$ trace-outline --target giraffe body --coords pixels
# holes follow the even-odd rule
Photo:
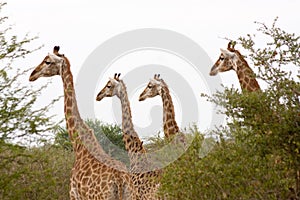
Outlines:
[[[93,132],[84,122],[80,116],[77,105],[75,92],[74,90],[73,77],[70,68],[70,61],[63,55],[58,53],[59,47],[54,47],[53,54],[49,54],[34,70],[31,74],[29,80],[34,81],[40,77],[48,77],[56,75],[60,75],[63,81],[64,93],[64,110],[68,133],[73,146],[73,148],[75,155],[75,161],[71,172],[70,185],[70,199],[74,200],[111,199],[136,199],[136,193],[130,176],[127,171],[126,166],[122,163],[113,159],[108,155],[104,151],[98,142]]]
[[[152,166],[153,167],[147,158],[145,148],[144,150],[143,144],[135,130],[133,125],[130,104],[128,97],[127,91],[124,81],[119,79],[119,75],[115,74],[115,77],[110,79],[107,83],[105,87],[101,90],[97,96],[96,100],[101,101],[105,97],[109,97],[116,96],[120,99],[121,103],[122,111],[122,124],[123,140],[130,159],[130,171],[132,174],[133,183],[138,190],[138,198],[146,200],[157,199],[156,195],[156,191],[158,187],[157,180],[159,176],[160,172],[157,170],[153,170]]]

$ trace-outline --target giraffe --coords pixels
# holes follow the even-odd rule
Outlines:
[[[70,187],[69,195],[71,200],[94,199],[131,199],[136,199],[136,193],[130,176],[126,169],[126,166],[122,163],[113,159],[108,155],[104,151],[98,142],[93,132],[85,123],[81,117],[77,106],[76,97],[74,88],[73,79],[68,58],[58,52],[59,50],[59,46],[55,46],[53,50],[53,54],[49,53],[37,67],[32,72],[29,78],[29,81],[34,81],[41,77],[50,77],[56,75],[60,75],[62,79],[64,91],[64,110],[67,128],[75,155],[75,161],[71,170]]]
[[[150,80],[143,92],[141,93],[139,97],[139,101],[144,101],[145,99],[154,97],[158,95],[160,95],[162,99],[163,105],[163,128],[166,139],[171,139],[175,136],[179,137],[177,138],[181,143],[185,145],[186,141],[185,137],[180,131],[175,118],[175,111],[171,95],[168,86],[163,79],[161,79],[159,74],[155,74],[153,79],[150,79]]]
[[[212,76],[214,76],[218,74],[218,72],[223,72],[231,70],[235,71],[239,80],[240,86],[243,92],[257,92],[261,91],[260,87],[255,77],[255,74],[239,51],[234,49],[234,44],[231,43],[233,42],[229,42],[227,48],[228,49],[219,49],[221,50],[221,54],[216,62],[211,69],[210,74]],[[264,119],[262,117],[255,113],[255,117],[258,120]],[[244,111],[245,114],[248,111]]]
[[[110,78],[106,85],[104,87],[98,94],[96,98],[97,101],[101,101],[103,98],[116,96],[120,99],[122,110],[122,125],[123,141],[130,160],[130,170],[132,174],[132,178],[134,185],[138,190],[138,198],[144,200],[158,199],[156,195],[158,187],[158,179],[161,172],[160,170],[154,170],[150,167],[153,167],[147,158],[146,154],[146,150],[144,149],[143,144],[135,130],[133,125],[130,104],[125,83],[119,78],[120,74],[115,73],[114,78]]]
[[[246,91],[251,92],[255,91],[259,91],[261,90],[259,85],[256,79],[255,80],[255,75],[252,69],[251,69],[246,61],[239,51],[234,49],[234,45],[230,42],[229,41],[227,49],[220,49],[221,51],[221,55],[211,69],[210,74],[212,76],[214,76],[218,74],[218,72],[223,72],[231,70],[235,71],[238,77],[241,88],[243,92]]]

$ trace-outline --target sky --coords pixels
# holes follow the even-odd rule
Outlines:
[[[72,70],[75,80],[75,87],[80,87],[80,73],[82,69],[99,46],[103,47],[111,39],[128,32],[143,29],[167,30],[183,36],[201,47],[213,64],[220,54],[220,48],[226,48],[227,44],[225,37],[235,39],[250,33],[255,33],[258,26],[255,21],[271,24],[275,17],[279,17],[278,26],[287,31],[300,35],[299,16],[300,0],[276,0],[270,1],[254,0],[250,1],[232,0],[222,1],[212,0],[208,1],[192,0],[183,1],[175,0],[154,0],[150,1],[132,0],[123,1],[119,0],[102,1],[98,0],[91,0],[85,1],[73,0],[57,1],[59,0],[46,1],[28,0],[24,1],[14,0],[9,0],[4,12],[9,18],[8,22],[13,25],[13,29],[20,38],[27,34],[40,37],[30,45],[35,46],[43,45],[42,49],[28,56],[15,64],[27,68],[37,66],[48,53],[52,51],[53,46],[60,45],[61,51],[71,60]],[[208,93],[212,92],[202,73],[208,71],[211,66],[203,66],[197,71],[191,68],[192,63],[182,57],[178,53],[159,49],[141,49],[118,55],[108,65],[104,67],[96,82],[98,86],[94,92],[95,95],[105,84],[115,70],[120,70],[124,76],[137,69],[141,66],[153,64],[172,67],[178,71],[193,90],[193,94]],[[143,84],[130,89],[130,97],[134,123],[137,128],[149,126],[152,120],[150,114],[154,109],[156,113],[161,113],[161,100],[158,98],[144,102],[138,102],[138,95],[153,74],[147,74],[148,77]],[[209,104],[199,96],[195,95],[196,104],[194,109],[198,116],[196,123],[202,132],[211,128],[214,121],[214,112],[216,112],[214,105]],[[112,111],[112,104],[120,110],[118,103],[112,103],[112,99],[107,99],[102,102],[94,102],[92,106],[95,117],[107,123],[115,122],[120,124],[119,112]],[[178,92],[180,85],[171,89],[175,106],[176,118],[182,128],[190,125],[185,120],[184,109],[192,105],[183,105],[189,102],[181,102],[181,97]],[[61,80],[53,76],[51,84],[40,98],[39,104],[44,105],[49,101],[49,97],[55,97],[63,94]],[[211,78],[211,80],[220,80],[225,85],[239,87],[237,78],[234,72],[228,72]],[[59,102],[51,111],[59,118],[63,118],[63,102]],[[85,111],[84,103],[79,97],[79,108],[84,117],[91,117]],[[163,78],[172,86],[176,81],[168,77],[168,70],[166,74],[162,74]],[[27,84],[42,84],[47,80],[39,80],[35,83],[23,82]],[[144,133],[144,138],[151,133]],[[189,46],[181,46],[188,50]],[[104,52],[103,57],[108,56]],[[121,64],[124,68],[120,69]]]

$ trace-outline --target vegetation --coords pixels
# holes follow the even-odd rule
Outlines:
[[[0,24],[1,28],[0,35],[0,58],[1,62],[0,71],[0,128],[0,139],[2,142],[9,141],[23,141],[27,138],[39,135],[43,135],[47,132],[52,129],[55,124],[51,122],[51,117],[47,117],[46,113],[55,100],[54,100],[48,105],[42,108],[37,109],[33,109],[33,106],[41,92],[46,86],[46,85],[36,89],[29,86],[29,84],[23,84],[24,80],[28,80],[28,73],[30,69],[25,70],[19,67],[13,66],[13,62],[21,58],[22,58],[38,49],[28,50],[26,47],[29,43],[36,39],[36,37],[30,37],[26,35],[23,39],[19,40],[17,36],[14,35],[9,37],[6,35],[11,35],[11,27],[5,24],[7,17],[0,17]],[[0,3],[0,12],[4,5],[6,3]]]
[[[300,37],[287,33],[276,26],[277,18],[270,27],[262,23],[258,23],[259,27],[258,31],[267,43],[259,48],[255,42],[257,36],[253,35],[238,38],[237,43],[249,52],[247,59],[258,68],[258,77],[269,85],[262,92],[246,93],[241,94],[238,90],[226,87],[224,92],[218,92],[211,97],[204,95],[212,102],[221,107],[220,112],[227,116],[227,125],[219,128],[213,133],[219,135],[219,140],[208,155],[201,158],[198,153],[202,143],[203,137],[197,133],[193,142],[186,154],[167,168],[163,178],[161,191],[176,199],[300,199],[300,106],[299,97],[300,91],[299,76],[289,71],[299,71]]]
[[[38,186],[41,187],[37,177],[49,177],[44,172],[49,172],[51,168],[44,168],[45,171],[38,171],[32,170],[31,166],[38,162],[42,162],[43,158],[38,156],[41,154],[34,154],[29,150],[22,146],[27,145],[32,145],[31,141],[40,142],[37,138],[46,138],[47,133],[56,125],[52,121],[46,114],[49,108],[55,101],[54,99],[48,106],[40,108],[33,108],[37,98],[41,92],[46,86],[35,89],[31,87],[27,84],[23,84],[24,80],[28,80],[28,73],[29,69],[25,70],[17,67],[12,64],[17,60],[22,58],[40,48],[32,49],[27,48],[29,43],[36,39],[36,37],[30,37],[27,35],[21,40],[11,32],[13,28],[6,24],[7,17],[0,17],[0,58],[1,62],[0,71],[0,158],[0,199],[21,199],[26,198],[28,193],[33,193],[32,199],[38,199],[33,196],[40,196],[38,192],[42,189],[37,187],[35,192],[33,188]],[[0,12],[6,4],[0,3]],[[42,186],[47,188],[47,185]]]
[[[9,162],[6,162],[4,167],[2,161],[0,166],[1,182],[0,198],[4,200],[21,199],[39,200],[42,199],[69,199],[69,181],[71,170],[73,163],[73,153],[62,148],[55,147],[50,145],[46,145],[42,147],[29,149],[16,146],[7,147],[6,151],[1,153],[1,157],[4,153],[11,156],[15,154],[16,148],[20,148],[17,150],[22,154],[17,156]]]

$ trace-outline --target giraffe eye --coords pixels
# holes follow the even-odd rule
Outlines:
[[[107,88],[111,88],[111,85],[107,85]]]
[[[152,87],[152,85],[148,85],[148,88],[151,89]]]
[[[224,57],[222,56],[221,55],[219,59],[222,61],[224,60]]]
[[[45,64],[50,65],[51,63],[52,62],[46,61],[45,60]]]

